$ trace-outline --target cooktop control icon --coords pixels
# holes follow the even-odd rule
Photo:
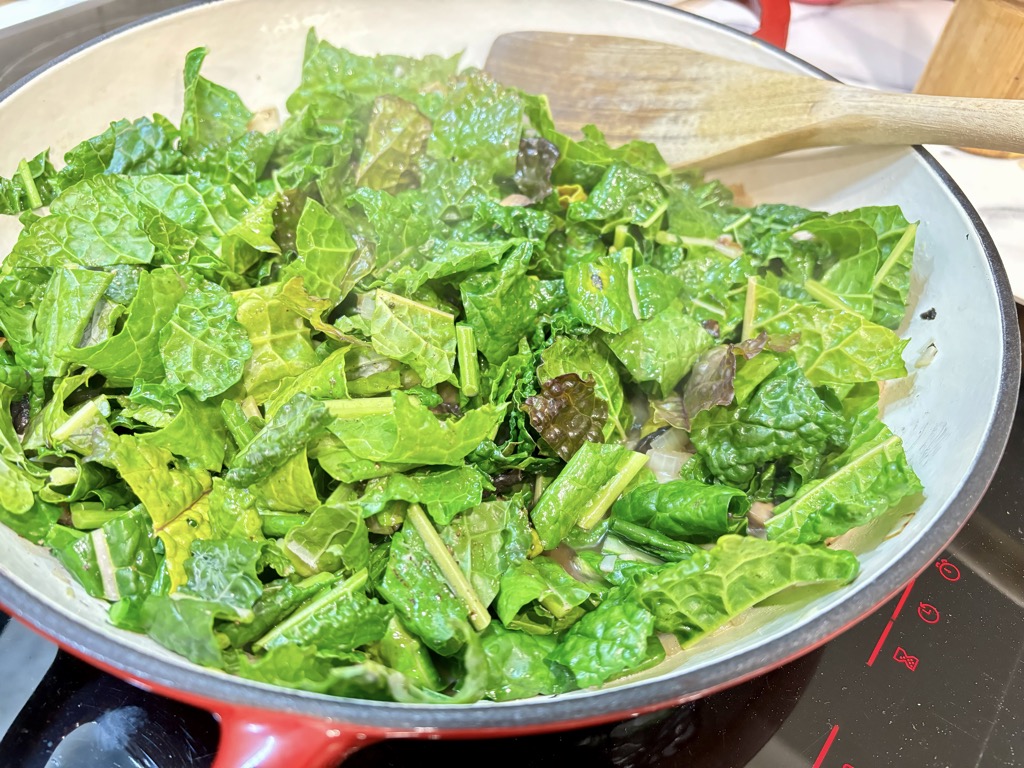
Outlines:
[[[938,569],[941,576],[948,581],[953,582],[959,581],[961,574],[957,566],[953,564],[946,559],[941,559],[935,563],[936,568]]]
[[[935,624],[941,619],[941,614],[935,606],[924,602],[921,602],[918,607],[917,612],[920,619],[928,624]]]
[[[919,663],[919,658],[908,654],[902,647],[897,646],[894,653],[893,658],[896,662],[900,663],[906,666],[909,671],[915,671]]]

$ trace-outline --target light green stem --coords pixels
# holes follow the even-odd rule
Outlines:
[[[835,309],[843,311],[851,311],[850,306],[841,301],[835,294],[819,282],[810,278],[804,285],[804,289],[816,300],[823,305]]]
[[[324,401],[328,411],[333,418],[340,419],[356,419],[368,416],[390,414],[393,410],[393,399],[389,396],[383,397],[344,399]]]
[[[19,164],[18,169],[18,173],[23,183],[28,200],[31,209],[36,209],[43,206],[43,202],[30,169],[26,160],[22,159]]]
[[[304,523],[309,519],[309,515],[304,513],[260,512],[261,527],[264,535],[271,538],[282,538],[292,529]]]
[[[253,649],[258,650],[273,647],[288,631],[304,622],[324,607],[364,588],[367,582],[368,576],[367,570],[363,569],[340,584],[315,597],[308,601],[286,619],[267,632],[264,636],[253,643]]]
[[[124,514],[129,510],[123,509],[108,509],[100,502],[76,502],[68,506],[71,510],[71,524],[80,530],[92,530]]]
[[[872,291],[874,292],[884,281],[895,264],[898,263],[903,253],[915,239],[917,227],[917,223],[910,223],[875,276],[872,283]]]
[[[630,452],[629,456],[614,477],[607,483],[599,489],[576,525],[585,530],[590,530],[600,521],[611,506],[622,492],[645,465],[648,459],[647,455],[634,452]]]
[[[755,276],[748,277],[741,340],[744,341],[754,337],[754,322],[756,314],[756,292],[757,284]]]
[[[104,421],[104,408],[108,409],[106,396],[100,396],[85,403],[61,425],[52,431],[52,439],[54,443],[60,445],[75,436],[86,431],[91,426]]]
[[[109,510],[102,502],[76,502],[69,505],[72,524],[78,530],[92,530],[100,527],[109,521],[129,511],[124,509]]]
[[[489,625],[491,618],[486,607],[482,602],[460,567],[419,505],[413,504],[407,509],[406,518],[413,526],[423,541],[429,553],[439,567],[449,585],[468,610],[470,622],[477,631],[481,631]]]
[[[223,420],[229,432],[240,450],[249,444],[255,436],[255,430],[249,421],[241,406],[237,401],[224,399],[221,404],[220,409]]]
[[[480,376],[479,363],[475,334],[471,326],[460,324],[456,326],[457,355],[459,367],[460,390],[467,397],[473,397],[479,394],[479,380]]]

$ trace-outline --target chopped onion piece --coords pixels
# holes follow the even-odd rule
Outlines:
[[[766,538],[764,525],[773,515],[775,505],[769,502],[755,501],[752,505],[747,515],[748,521],[748,534],[760,538]]]
[[[648,455],[648,467],[654,474],[659,483],[663,483],[673,480],[678,479],[682,466],[695,454],[679,451],[651,450]]]
[[[651,441],[651,448],[653,451],[686,452],[692,447],[687,432],[681,429],[672,428],[666,431]]]

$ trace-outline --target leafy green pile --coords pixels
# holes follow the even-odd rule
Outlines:
[[[635,142],[613,149],[593,127],[577,141],[555,131],[545,99],[502,86],[476,70],[458,72],[456,59],[357,56],[311,37],[286,121],[268,133],[235,93],[202,77],[203,49],[187,56],[181,127],[158,115],[120,122],[69,151],[57,171],[43,152],[0,181],[0,210],[21,216],[23,231],[0,271],[0,522],[50,549],[92,596],[109,601],[112,624],[145,633],[186,658],[252,679],[336,695],[432,702],[514,699],[599,685],[662,660],[664,634],[692,644],[756,603],[795,584],[847,584],[858,572],[856,556],[824,545],[921,489],[897,438],[878,420],[878,381],[906,375],[896,329],[905,314],[915,230],[893,206],[830,215],[785,205],[737,206],[723,184],[670,171],[653,145]],[[752,502],[776,505],[763,530],[747,531]]]

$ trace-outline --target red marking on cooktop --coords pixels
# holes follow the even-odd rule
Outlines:
[[[836,723],[833,727],[827,738],[814,763],[812,768],[821,768],[824,761],[837,735],[840,726]]]
[[[935,567],[939,570],[941,576],[948,581],[953,582],[959,581],[961,574],[957,566],[951,563],[946,559],[941,559],[935,563]]]
[[[921,620],[928,624],[936,624],[941,618],[941,614],[935,606],[927,603],[921,602],[918,607],[917,612]]]
[[[907,585],[898,602],[891,617],[891,621],[895,621],[905,604],[910,592],[914,585],[916,580],[912,579]]]
[[[903,664],[911,671],[915,671],[919,663],[919,658],[908,654],[902,647],[897,646],[893,656],[894,661]]]
[[[881,634],[867,662],[867,666],[872,666],[878,655],[892,627],[893,622],[891,619],[886,625]]]
[[[872,666],[881,650],[890,631],[894,622],[902,610],[916,581],[912,579],[905,588],[894,610],[890,619],[883,630],[867,662],[867,666]]]

